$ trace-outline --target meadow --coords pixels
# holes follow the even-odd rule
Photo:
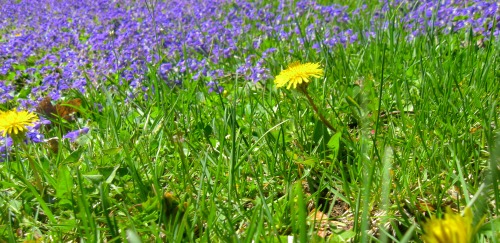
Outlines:
[[[0,0],[0,242],[391,242],[500,242],[500,165],[500,4],[495,1],[466,0],[440,1],[253,0],[102,0],[62,1]]]

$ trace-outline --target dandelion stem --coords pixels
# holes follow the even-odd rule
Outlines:
[[[317,115],[318,115],[320,119],[323,123],[325,125],[333,132],[335,133],[337,132],[335,128],[333,126],[319,111],[319,110],[310,96],[307,90],[307,86],[298,86],[300,91],[305,95],[308,101]]]
[[[33,172],[35,179],[35,184],[37,188],[40,192],[40,194],[43,194],[43,186],[41,178],[37,168],[35,165],[35,161],[31,157],[29,153],[28,148],[24,142],[20,141],[19,140],[19,145],[20,143],[21,147],[25,152],[27,158],[29,162],[29,165],[31,169]]]

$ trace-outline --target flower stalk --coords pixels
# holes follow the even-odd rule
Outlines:
[[[37,167],[36,166],[34,159],[30,156],[28,148],[25,143],[21,141],[20,143],[19,141],[20,146],[24,151],[30,167],[33,172],[34,177],[35,181],[35,185],[37,189],[38,189],[40,193],[43,193],[43,186],[41,177]]]
[[[301,85],[298,90],[302,93],[304,94],[314,111],[318,116],[323,124],[334,133],[338,132],[337,131],[333,126],[323,115],[319,110],[318,108],[309,94],[307,90],[307,87],[305,87]]]

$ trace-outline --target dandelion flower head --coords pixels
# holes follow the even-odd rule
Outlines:
[[[275,78],[275,83],[278,88],[286,85],[286,89],[294,88],[294,89],[301,85],[306,84],[310,82],[310,78],[313,77],[319,78],[323,75],[323,71],[321,68],[319,63],[308,63],[300,64],[299,62],[295,62],[290,64],[287,69],[281,71],[281,73]]]
[[[465,213],[463,217],[459,214],[455,214],[449,208],[442,219],[437,218],[433,216],[426,222],[423,227],[425,233],[422,237],[422,240],[427,243],[443,243],[447,242],[452,243],[467,243],[472,242],[472,238],[476,230],[472,226],[473,216],[470,208],[466,208]]]
[[[38,121],[38,118],[36,114],[26,111],[20,111],[13,110],[5,112],[0,111],[0,134],[5,137],[8,133],[11,137],[14,136],[23,135],[28,130],[27,127],[29,126],[33,126],[36,121]]]

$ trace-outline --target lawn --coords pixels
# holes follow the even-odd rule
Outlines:
[[[428,1],[262,0],[102,0],[62,1],[0,0],[0,242],[427,242],[500,242],[500,4],[495,1]]]

